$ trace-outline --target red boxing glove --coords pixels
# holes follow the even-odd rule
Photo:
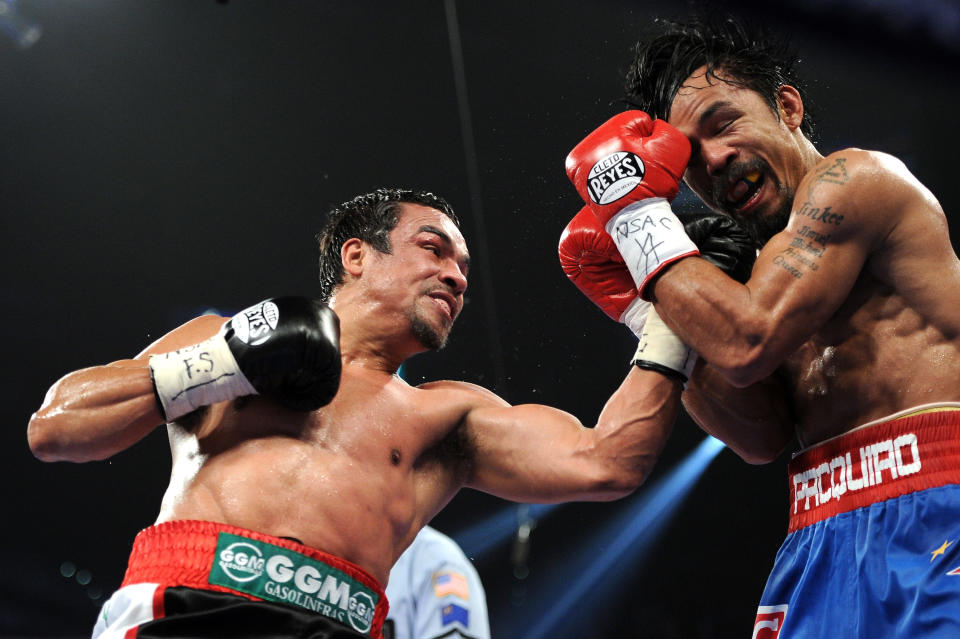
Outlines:
[[[649,282],[667,265],[681,258],[699,254],[696,247],[685,234],[683,227],[670,208],[669,203],[678,193],[680,180],[690,156],[690,144],[684,135],[663,120],[653,120],[643,111],[628,111],[615,116],[590,134],[569,153],[566,162],[567,175],[607,233],[612,237],[632,276],[641,295]]]
[[[590,208],[585,206],[568,224],[561,235],[558,248],[559,259],[564,272],[574,285],[605,313],[614,320],[625,324],[640,338],[649,303],[639,298],[633,279],[611,238],[600,225]]]
[[[558,249],[561,264],[566,275],[584,294],[610,317],[627,325],[638,338],[638,349],[631,361],[636,366],[675,378],[685,386],[697,358],[696,354],[660,320],[651,304],[641,299],[635,289],[633,279],[612,240],[599,223],[589,207],[584,207],[571,221],[562,233]]]
[[[604,226],[621,209],[634,202],[659,197],[672,201],[679,191],[679,185],[691,153],[690,143],[684,135],[663,120],[653,120],[644,112],[635,110],[621,113],[613,117],[591,133],[570,152],[566,160],[566,173],[583,200],[589,205]]]

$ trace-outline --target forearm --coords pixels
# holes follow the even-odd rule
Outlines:
[[[31,416],[28,427],[28,442],[34,455],[45,461],[72,461],[79,462],[104,459],[134,444],[163,422],[156,399],[147,362],[140,360],[124,360],[107,365],[83,369],[72,373],[59,380],[49,391],[40,409]]]
[[[681,384],[674,379],[655,372],[633,367],[621,385],[604,406],[595,428],[590,431],[595,457],[608,467],[611,478],[608,498],[622,497],[634,490],[646,480],[666,443],[680,410]]]
[[[655,307],[668,326],[733,385],[746,385],[770,375],[795,346],[784,339],[789,335],[777,329],[778,315],[765,295],[755,292],[759,287],[755,281],[745,286],[733,280],[716,267],[701,259],[685,259],[671,266],[654,284]]]
[[[700,362],[682,399],[684,407],[693,419],[703,430],[724,442],[727,446],[748,463],[759,464],[771,462],[781,454],[793,438],[794,422],[791,407],[778,379],[774,376],[752,385],[741,388],[732,387],[718,372],[705,362]]]
[[[603,408],[596,428],[588,428],[572,415],[561,410],[543,405],[489,406],[472,410],[466,418],[465,426],[476,452],[475,463],[465,485],[514,501],[545,503],[569,501],[598,501],[615,499],[629,494],[645,480],[665,443],[679,410],[680,384],[659,373],[632,367],[625,379]]]

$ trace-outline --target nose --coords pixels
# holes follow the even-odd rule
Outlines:
[[[443,270],[440,275],[440,279],[448,286],[455,295],[459,295],[465,292],[467,285],[467,280],[466,275],[462,270],[459,264],[452,260],[448,260]]]
[[[699,154],[702,160],[704,168],[709,176],[713,177],[724,171],[735,159],[737,155],[736,149],[718,140],[707,140],[701,142],[699,146]]]

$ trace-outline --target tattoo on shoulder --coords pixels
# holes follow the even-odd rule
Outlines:
[[[840,226],[845,216],[831,211],[830,206],[822,209],[810,206],[810,202],[806,202],[796,214],[807,217],[812,221],[817,221],[821,224],[813,226],[803,223],[791,239],[790,244],[774,258],[774,264],[785,270],[797,279],[801,279],[806,272],[818,270],[832,234],[823,225]]]
[[[805,217],[814,222],[818,222],[825,225],[840,226],[844,219],[844,215],[834,210],[830,206],[820,207],[814,206],[813,202],[809,200],[802,204],[800,208],[792,214],[801,217]]]
[[[819,206],[816,200],[816,187],[824,183],[844,185],[851,181],[846,166],[846,158],[838,157],[830,165],[818,167],[808,189],[808,196],[801,206],[792,212],[791,217],[799,223],[799,229],[795,231],[789,245],[774,257],[774,264],[788,272],[796,279],[801,279],[805,273],[818,270],[834,229],[843,225],[845,215],[830,206]]]
[[[845,166],[846,162],[846,158],[837,158],[830,166],[819,171],[816,176],[818,182],[826,182],[843,185],[847,183],[850,178]]]
[[[846,167],[847,158],[835,158],[828,166],[823,163],[814,168],[812,177],[808,179],[807,192],[807,200],[815,201],[818,187],[828,184],[844,186],[850,181],[850,176]]]

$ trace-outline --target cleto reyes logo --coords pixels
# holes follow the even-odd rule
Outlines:
[[[270,301],[266,301],[249,308],[236,315],[231,321],[236,337],[242,342],[251,346],[255,346],[264,342],[268,339],[277,326],[279,318],[279,311],[276,304]]]
[[[831,500],[840,500],[846,493],[864,489],[882,483],[886,474],[891,481],[919,472],[922,467],[916,433],[907,433],[894,438],[870,444],[859,449],[859,464],[854,465],[850,452],[793,475],[792,486],[794,497],[793,511],[795,515],[802,501],[804,512],[811,508],[811,499],[815,508]],[[859,477],[854,477],[854,470],[859,466]]]
[[[628,194],[642,180],[645,170],[642,160],[634,154],[626,151],[618,151],[601,158],[591,169],[588,175],[587,186],[591,199],[598,204],[605,205],[615,201]]]

